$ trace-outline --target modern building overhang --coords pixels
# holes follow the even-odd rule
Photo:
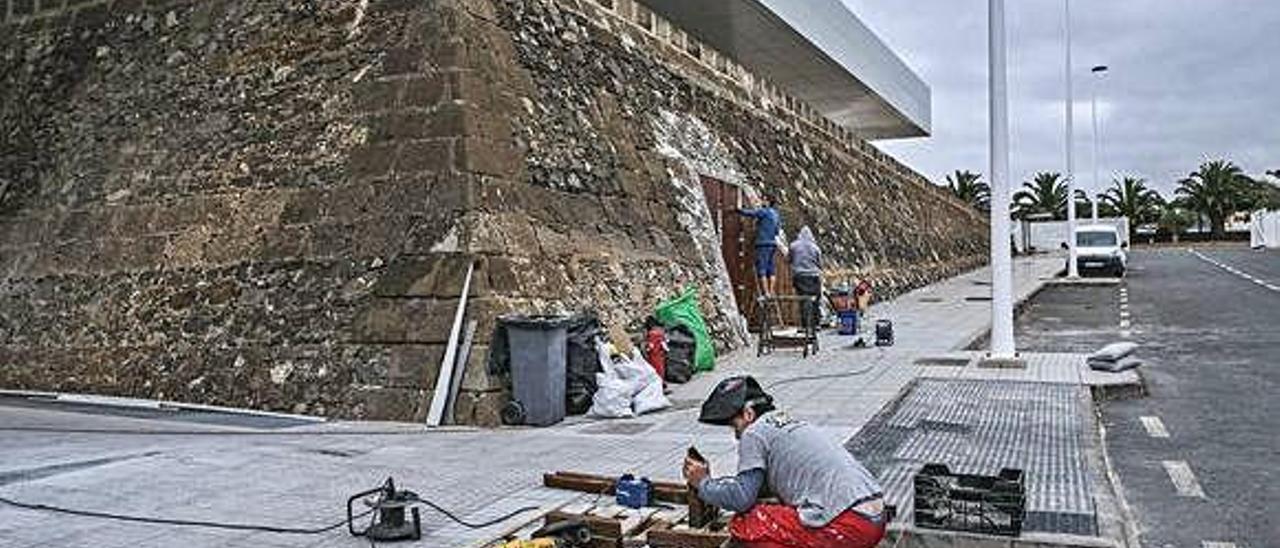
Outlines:
[[[867,139],[878,139],[929,136],[931,129],[930,90],[925,83],[839,0],[640,0],[645,5],[713,48],[729,56],[834,122]]]

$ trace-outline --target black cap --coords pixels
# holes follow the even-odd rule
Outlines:
[[[751,376],[737,376],[723,379],[715,388],[702,405],[698,421],[703,423],[722,426],[732,424],[732,420],[747,404],[760,402],[772,403],[772,397],[765,393],[758,382]]]

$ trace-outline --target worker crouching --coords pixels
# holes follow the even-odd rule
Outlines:
[[[712,478],[707,463],[687,457],[682,468],[685,479],[703,502],[737,513],[730,523],[729,533],[738,545],[754,548],[791,547],[801,548],[874,547],[884,537],[885,527],[881,487],[871,473],[849,453],[815,427],[775,409],[772,399],[750,375],[723,379],[702,406],[699,422],[732,427],[738,442],[738,470],[735,476]],[[768,494],[779,502],[760,500]]]

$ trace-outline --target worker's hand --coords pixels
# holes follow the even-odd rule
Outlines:
[[[696,488],[700,483],[704,479],[710,475],[709,464],[693,459],[686,457],[684,461],[683,470],[683,475],[688,485]]]

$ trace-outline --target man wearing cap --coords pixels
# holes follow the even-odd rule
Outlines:
[[[881,487],[869,471],[833,440],[810,424],[790,418],[774,407],[772,399],[751,376],[736,376],[721,381],[702,405],[699,422],[732,427],[739,442],[737,475],[711,479],[709,467],[705,462],[686,457],[683,469],[684,478],[704,502],[736,513],[729,530],[734,541],[751,548],[793,547],[812,548],[829,547],[872,548],[884,537],[885,523]],[[766,492],[777,498],[781,503],[757,502]]]

